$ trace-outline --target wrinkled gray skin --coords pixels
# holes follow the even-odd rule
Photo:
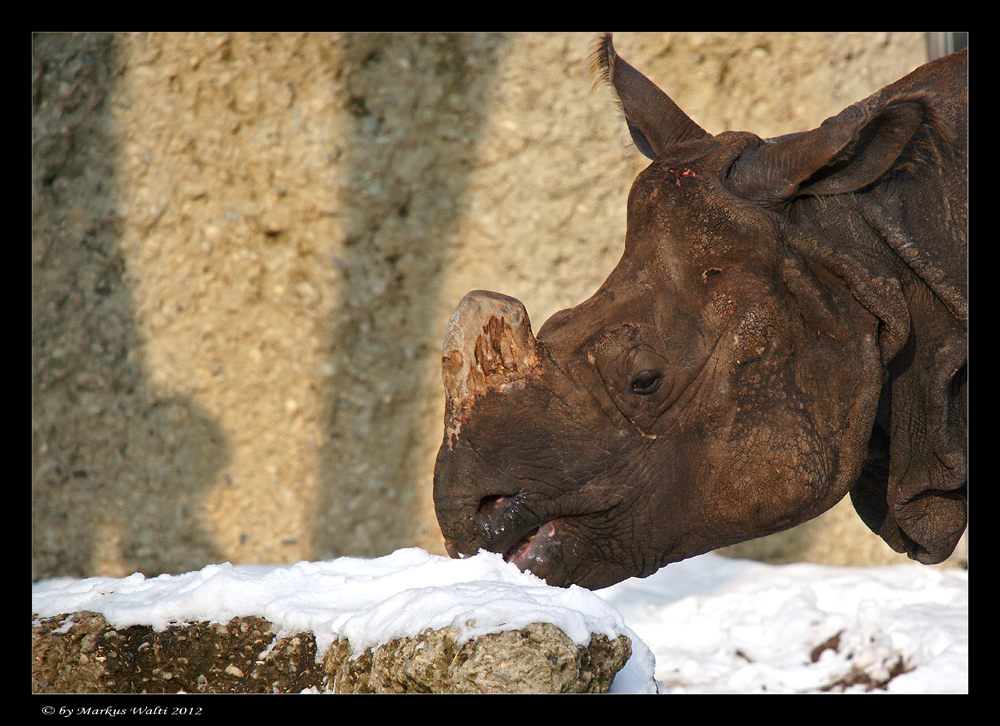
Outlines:
[[[434,501],[448,552],[458,558],[486,548],[555,584],[601,588],[631,576],[647,576],[667,563],[794,526],[827,510],[849,492],[862,519],[894,549],[929,564],[949,555],[966,526],[966,256],[966,56],[964,51],[926,65],[811,131],[765,141],[750,133],[707,134],[654,85],[617,56],[607,35],[595,51],[595,68],[615,89],[637,148],[653,160],[630,189],[624,256],[591,299],[553,315],[534,336],[523,304],[498,293],[475,291],[465,297],[452,315],[442,350],[446,400],[445,434],[435,469]]]

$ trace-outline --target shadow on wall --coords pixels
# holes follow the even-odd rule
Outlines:
[[[485,121],[497,63],[508,42],[503,36],[483,34],[378,34],[352,34],[343,38],[341,79],[346,85],[347,134],[341,163],[347,170],[336,201],[345,216],[343,252],[334,261],[342,270],[341,303],[336,319],[330,321],[335,372],[327,391],[331,438],[324,450],[321,475],[322,486],[314,537],[316,559],[361,552],[377,555],[416,544],[433,549],[441,539],[438,531],[429,531],[430,484],[419,479],[428,423],[428,402],[440,398],[436,387],[432,399],[424,381],[438,382],[440,365],[438,295],[458,233],[468,179]]]
[[[317,240],[338,269],[339,303],[325,320],[326,360],[333,371],[318,389],[322,410],[315,431],[291,437],[289,421],[249,399],[284,402],[274,384],[297,376],[281,353],[259,364],[246,361],[264,341],[279,338],[267,321],[285,320],[302,329],[310,321],[269,292],[283,275],[284,234],[263,241],[245,224],[218,222],[221,231],[209,256],[199,237],[229,203],[249,217],[270,201],[267,172],[285,173],[285,183],[316,186],[317,170],[301,173],[266,156],[271,147],[297,141],[299,153],[316,139],[292,137],[303,127],[329,128],[306,115],[316,106],[284,104],[274,118],[245,113],[242,95],[222,109],[229,96],[275,85],[241,80],[225,62],[225,43],[215,38],[182,38],[175,49],[107,34],[33,35],[32,260],[32,577],[155,574],[198,569],[208,563],[383,554],[403,546],[439,547],[440,536],[429,517],[431,483],[418,473],[429,426],[440,427],[439,356],[439,283],[447,272],[499,59],[508,44],[505,36],[477,34],[362,34],[309,40],[338,56],[332,98],[343,105],[344,137],[324,141],[339,148],[337,183],[317,192],[343,227],[344,240]],[[295,65],[283,37],[269,50],[267,38],[253,38],[264,62],[274,48],[285,54],[257,72],[279,78]],[[310,515],[311,532],[292,531],[297,517],[276,517],[275,507]],[[308,372],[314,351],[301,348],[303,336],[292,330],[287,337]],[[135,75],[139,94],[158,94],[142,105],[119,85]],[[137,158],[144,177],[138,193],[123,182]],[[216,48],[198,65],[183,55],[183,48]],[[314,235],[327,228],[322,219],[291,219]],[[123,116],[154,131],[147,137],[119,127]],[[219,419],[176,390],[193,390]],[[246,307],[246,295],[256,291],[261,299]],[[315,486],[302,484],[315,465]],[[287,434],[265,441],[268,428]],[[311,384],[301,375],[295,396]],[[256,271],[273,282],[246,280]],[[245,544],[248,531],[267,535]],[[227,316],[234,305],[241,314],[235,323]],[[277,141],[264,132],[279,127]],[[301,466],[288,471],[289,456]]]
[[[123,221],[117,175],[120,142],[110,108],[122,62],[114,35],[38,34],[32,38],[32,579],[56,575],[90,576],[96,573],[123,576],[137,570],[150,574],[196,568],[218,559],[218,553],[198,520],[196,501],[227,462],[227,446],[219,426],[186,397],[155,399],[149,393],[143,353],[120,244]]]

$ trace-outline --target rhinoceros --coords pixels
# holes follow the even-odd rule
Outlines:
[[[447,550],[455,558],[489,550],[554,585],[601,588],[707,551],[790,528],[822,513],[848,494],[859,516],[893,549],[923,563],[939,563],[952,552],[967,523],[967,50],[935,60],[808,131],[770,139],[745,132],[707,133],[652,82],[618,56],[609,34],[600,38],[594,54],[595,72],[613,88],[636,148],[652,160],[630,187],[623,257],[593,297],[551,316],[534,334],[524,304],[500,293],[473,290],[461,300],[448,323],[442,350],[446,405],[444,435],[434,472],[434,503]]]

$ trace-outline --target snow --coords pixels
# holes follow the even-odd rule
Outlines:
[[[344,558],[279,566],[218,564],[177,576],[46,580],[32,586],[33,615],[40,618],[83,610],[100,611],[114,628],[144,623],[160,630],[176,622],[228,622],[232,617],[257,615],[271,621],[279,637],[309,630],[315,634],[320,655],[338,637],[348,638],[355,653],[395,638],[450,625],[462,640],[542,621],[556,623],[576,644],[587,645],[591,633],[630,637],[634,656],[614,680],[613,692],[672,693],[815,692],[858,669],[883,681],[900,658],[909,671],[889,680],[887,692],[968,693],[968,572],[910,564],[871,568],[845,568],[803,564],[779,566],[706,555],[668,566],[647,579],[632,579],[595,593],[578,587],[554,588],[487,552],[457,561],[406,548],[377,559]],[[838,634],[837,647],[823,650],[813,663],[812,652]]]
[[[769,693],[816,692],[850,674],[854,667],[881,681],[901,656],[910,671],[889,680],[888,693],[968,693],[968,573],[964,570],[926,567],[915,563],[880,567],[857,568],[799,564],[777,566],[708,554],[670,565],[646,579],[631,579],[597,593],[610,603],[653,651],[661,693]],[[812,662],[813,650],[840,633],[837,651],[826,649]],[[863,685],[849,690],[865,692]]]

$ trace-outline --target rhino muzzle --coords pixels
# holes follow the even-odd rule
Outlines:
[[[502,392],[525,381],[540,370],[536,339],[532,333],[527,312],[523,304],[514,298],[499,293],[477,290],[467,294],[453,312],[445,333],[442,354],[443,379],[446,395],[445,423],[449,445],[465,421],[476,398],[490,392]]]

